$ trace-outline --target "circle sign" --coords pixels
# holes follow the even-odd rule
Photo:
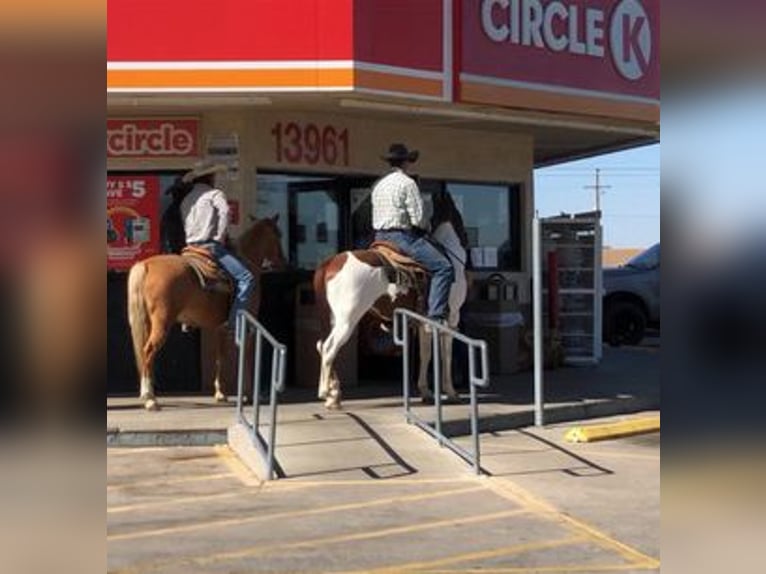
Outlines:
[[[623,77],[630,80],[638,80],[646,73],[651,56],[652,44],[651,31],[649,19],[642,5],[639,0],[622,0],[613,12],[610,32],[611,52],[616,68]]]

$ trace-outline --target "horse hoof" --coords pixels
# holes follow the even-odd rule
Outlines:
[[[334,411],[338,411],[342,409],[341,405],[335,402],[328,402],[326,404],[325,402],[325,407],[327,410]]]
[[[434,397],[431,395],[425,395],[421,397],[421,401],[423,404],[430,405],[434,404]]]
[[[227,397],[222,393],[219,392],[214,395],[214,398],[215,402],[219,403],[223,403],[227,402]]]
[[[144,408],[148,411],[159,411],[160,409],[159,405],[156,400],[152,399],[148,399],[144,404]]]
[[[461,404],[462,400],[460,396],[459,395],[456,395],[452,396],[447,396],[444,402],[446,404]]]

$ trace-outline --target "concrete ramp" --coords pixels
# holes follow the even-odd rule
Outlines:
[[[450,457],[419,429],[405,423],[399,410],[392,412],[373,412],[369,411],[322,413],[312,413],[305,417],[291,417],[278,422],[275,472],[279,478],[348,480],[385,479],[408,477],[440,477],[471,472],[470,468],[458,458],[450,462]],[[243,425],[235,424],[228,428],[229,445],[246,465],[261,479],[265,479],[265,468],[262,460],[253,444],[251,435]]]

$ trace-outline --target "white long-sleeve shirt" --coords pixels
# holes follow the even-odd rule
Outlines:
[[[395,168],[394,170],[379,180],[375,185],[372,192],[372,225],[375,230],[397,229],[416,227],[425,229],[423,201],[415,181],[399,168]]]
[[[228,226],[229,207],[225,194],[220,190],[203,183],[197,183],[183,200],[180,207],[183,220],[187,243],[212,241],[224,242]]]

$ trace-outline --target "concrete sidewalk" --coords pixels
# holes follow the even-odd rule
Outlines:
[[[605,348],[602,363],[595,367],[567,367],[545,373],[545,423],[549,424],[658,409],[660,404],[659,363],[659,348],[650,344],[632,348]],[[225,430],[234,420],[234,396],[228,404],[217,405],[207,396],[182,397],[167,396],[159,398],[164,410],[157,413],[144,411],[136,398],[108,398],[107,403],[107,439],[110,444],[141,444],[139,433],[155,433],[154,444],[213,444],[225,442]],[[511,376],[493,377],[489,388],[480,393],[481,432],[493,432],[530,426],[534,419],[533,377],[531,371]],[[344,412],[367,412],[402,418],[402,392],[399,384],[393,382],[387,385],[344,388]],[[278,418],[280,424],[315,418],[328,415],[313,389],[289,388],[281,395]],[[451,436],[461,436],[470,432],[467,388],[457,388],[464,398],[463,404],[444,406],[444,432]],[[433,415],[434,406],[421,405],[417,397],[413,402],[417,413],[426,419]]]

